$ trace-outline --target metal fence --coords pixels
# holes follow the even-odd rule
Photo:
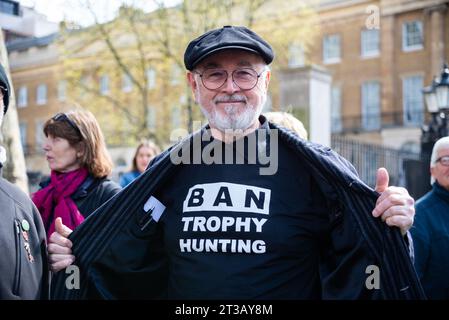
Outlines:
[[[409,159],[418,160],[420,159],[420,154],[412,152],[398,150],[384,147],[377,145],[363,143],[345,138],[340,136],[332,136],[332,148],[338,153],[351,162],[357,170],[361,179],[371,187],[375,187],[377,168],[384,167],[388,170],[390,179],[390,185],[401,186],[405,187],[406,185],[404,162]]]

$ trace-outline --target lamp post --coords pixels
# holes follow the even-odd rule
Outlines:
[[[422,129],[422,142],[435,142],[440,138],[448,135],[449,134],[447,117],[449,116],[449,68],[447,64],[445,64],[439,81],[435,77],[431,85],[422,89],[428,112],[432,115],[432,119],[429,125],[424,125]]]
[[[432,150],[433,146],[438,139],[449,135],[448,123],[449,111],[449,68],[447,64],[444,64],[442,73],[439,79],[434,78],[431,85],[422,89],[427,110],[431,114],[432,118],[429,124],[425,124],[422,126],[421,147],[421,160],[423,163],[423,170],[425,175],[423,184],[427,187],[423,190],[425,191],[430,190],[430,184],[426,182],[430,180],[430,175],[429,169]]]

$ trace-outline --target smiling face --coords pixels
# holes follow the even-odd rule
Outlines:
[[[53,135],[48,135],[45,139],[43,148],[45,152],[46,158],[48,162],[49,168],[54,171],[61,172],[69,172],[80,168],[80,163],[79,158],[81,154],[73,147],[69,143],[67,139],[51,136]]]
[[[237,129],[244,130],[258,123],[258,118],[261,112],[267,96],[267,92],[270,76],[270,72],[266,69],[266,65],[261,57],[255,54],[241,50],[232,49],[222,51],[205,58],[195,69],[193,73],[188,73],[188,80],[196,101],[201,107],[202,111],[207,118],[211,127],[219,130],[223,132],[230,129],[235,130]],[[253,69],[259,76],[257,83],[251,90],[242,90],[232,79],[233,70],[246,68]],[[220,88],[213,90],[207,89],[204,85],[200,75],[210,69],[225,70],[229,76],[226,81]]]

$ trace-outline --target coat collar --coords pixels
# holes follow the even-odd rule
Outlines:
[[[78,188],[71,196],[72,199],[75,200],[86,197],[88,193],[88,189],[91,187],[95,180],[91,175],[88,175],[86,179],[84,181]],[[47,187],[50,183],[50,178],[43,180],[39,185],[42,189],[43,188]]]
[[[437,182],[436,182],[432,185],[433,191],[434,193],[441,198],[449,202],[449,190],[448,190],[444,188]]]

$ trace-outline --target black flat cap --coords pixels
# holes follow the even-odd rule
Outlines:
[[[0,65],[0,86],[7,89],[5,93],[3,89],[1,89],[3,94],[4,110],[4,114],[7,111],[9,102],[10,88],[9,82],[7,77],[6,74],[5,70],[1,64]]]
[[[227,49],[240,49],[255,53],[261,56],[266,63],[269,64],[274,60],[274,53],[272,47],[264,40],[254,32],[245,27],[233,26],[224,26],[223,28],[211,30],[190,42],[186,49],[184,56],[184,61],[185,67],[189,70],[193,70],[196,65],[202,60],[208,56],[219,51]]]

